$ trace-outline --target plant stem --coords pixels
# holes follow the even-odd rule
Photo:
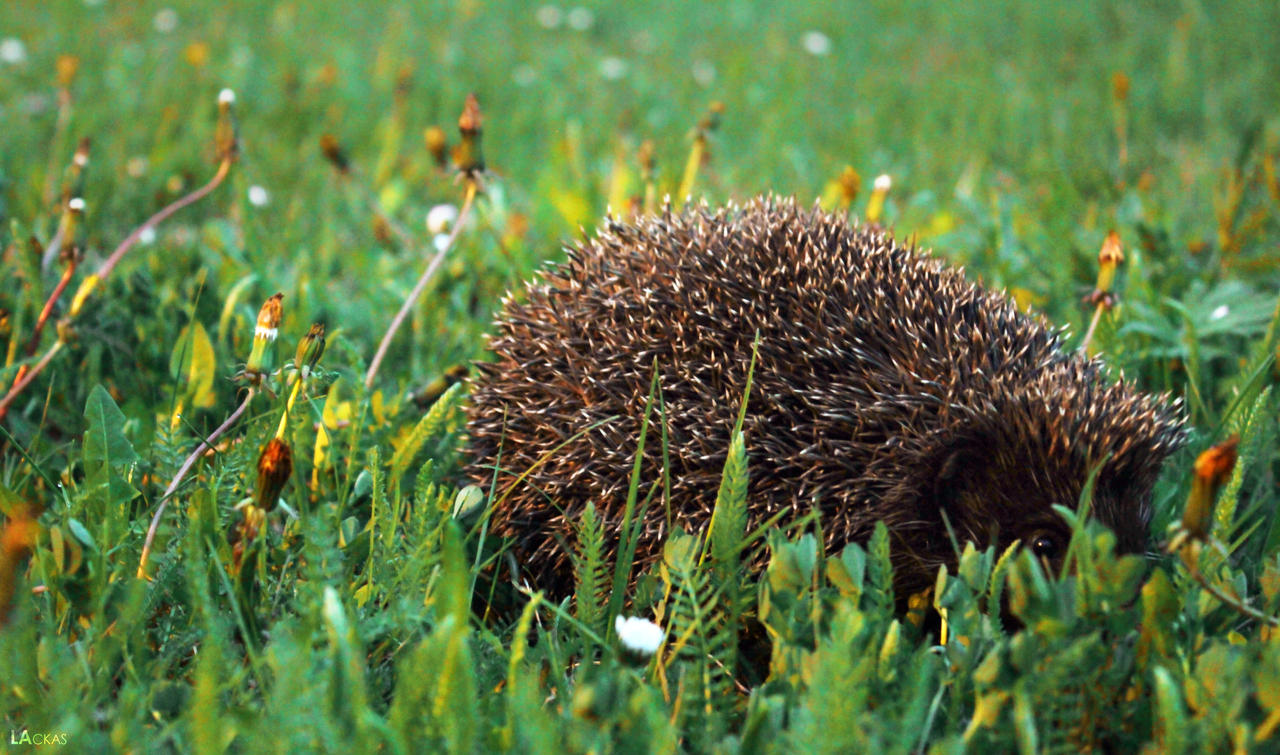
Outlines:
[[[102,264],[95,273],[84,280],[72,303],[69,318],[76,317],[84,300],[108,276],[123,257],[140,239],[143,231],[163,221],[179,210],[203,198],[223,182],[230,170],[231,160],[222,160],[214,176],[208,183],[174,202],[157,212],[126,237]],[[16,382],[0,402],[0,422],[4,419],[10,406],[17,395],[43,371],[56,353],[61,350],[64,342],[60,339],[47,350],[40,360]]]
[[[51,315],[53,307],[69,283],[78,265],[74,258],[69,261],[60,279],[45,304],[39,316],[27,348],[28,355],[33,357],[37,349],[43,329]]]
[[[34,379],[47,365],[62,348],[65,342],[58,340],[51,346],[34,366],[15,382],[3,399],[0,399],[0,422],[4,419],[10,406],[16,398]]]
[[[468,180],[466,193],[463,204],[453,228],[445,243],[432,258],[422,275],[388,328],[381,341],[365,377],[366,388],[371,388],[377,373],[395,335],[449,251],[455,243],[457,237],[465,222],[474,202],[478,187],[474,180]]]
[[[162,495],[159,505],[150,523],[144,543],[137,572],[137,578],[146,578],[145,569],[159,524],[170,498],[186,475],[204,452],[212,447],[213,443],[235,423],[246,410],[255,394],[254,388],[250,388],[239,406],[225,421],[197,446],[195,450],[188,456]]]
[[[1088,347],[1099,323],[1103,311],[1105,307],[1101,302],[1096,307],[1090,323],[1079,348],[1081,353],[1087,355]]]
[[[153,215],[125,238],[99,268],[96,275],[101,279],[105,279],[128,251],[137,243],[145,230],[159,224],[178,211],[201,199],[210,193],[221,184],[228,174],[231,166],[231,161],[223,159],[219,165],[217,172],[208,183],[168,205]]]

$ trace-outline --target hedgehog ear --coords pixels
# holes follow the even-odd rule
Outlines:
[[[964,442],[948,445],[935,457],[932,494],[936,507],[944,510],[952,508],[958,501],[963,491],[969,487],[979,459],[971,444]]]

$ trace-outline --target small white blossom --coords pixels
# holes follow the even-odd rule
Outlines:
[[[444,252],[448,247],[450,239],[450,235],[446,233],[438,233],[433,238],[433,244],[438,252]]]
[[[600,73],[606,80],[617,80],[626,75],[628,67],[627,62],[619,58],[610,56],[603,59],[599,66]]]
[[[802,45],[806,52],[816,56],[824,56],[830,53],[832,44],[830,38],[821,32],[817,31],[809,31],[804,34],[802,38]]]
[[[450,229],[457,220],[459,212],[457,208],[450,204],[439,204],[432,207],[427,214],[426,223],[428,230],[433,234],[441,234]]]
[[[1224,304],[1219,306],[1213,310],[1210,316],[1210,319],[1217,320],[1224,318],[1229,314],[1229,306]]]
[[[543,28],[550,29],[556,29],[561,25],[563,18],[563,13],[559,7],[552,5],[543,5],[537,9],[535,16],[537,21]]]
[[[664,630],[656,624],[646,619],[638,617],[629,617],[625,618],[620,615],[615,619],[615,630],[620,642],[627,650],[644,655],[651,655],[655,653],[663,641],[665,634]]]
[[[82,197],[73,197],[68,202],[68,208],[75,212],[84,212],[85,208],[85,203]]]
[[[268,191],[260,185],[251,185],[247,191],[248,201],[253,205],[259,207],[266,206],[270,201],[270,196]]]
[[[891,186],[891,177],[887,174],[882,174],[875,179],[874,184],[874,189],[877,191],[888,191]]]
[[[164,8],[157,12],[153,19],[153,26],[155,30],[161,33],[170,33],[176,29],[179,20],[177,12],[171,8]]]
[[[154,226],[145,226],[139,234],[139,243],[145,246],[153,244],[158,236]]]
[[[236,96],[233,90],[229,88],[224,88],[219,92],[218,100],[220,104],[235,104]]]
[[[585,31],[589,29],[593,26],[595,19],[594,13],[590,9],[583,7],[575,7],[568,12],[567,17],[568,25],[573,29],[577,31]]]
[[[11,37],[0,40],[0,61],[9,64],[20,64],[26,62],[27,58],[27,52],[25,44],[21,40]]]

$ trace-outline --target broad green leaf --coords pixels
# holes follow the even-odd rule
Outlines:
[[[107,391],[100,385],[96,385],[88,397],[84,414],[88,424],[83,440],[83,461],[91,467],[101,464],[116,467],[136,462],[139,458],[124,433],[125,417]]]

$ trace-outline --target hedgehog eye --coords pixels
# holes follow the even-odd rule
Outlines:
[[[1058,553],[1058,542],[1054,537],[1048,534],[1042,533],[1035,536],[1031,541],[1031,547],[1033,552],[1037,557],[1052,558]]]

